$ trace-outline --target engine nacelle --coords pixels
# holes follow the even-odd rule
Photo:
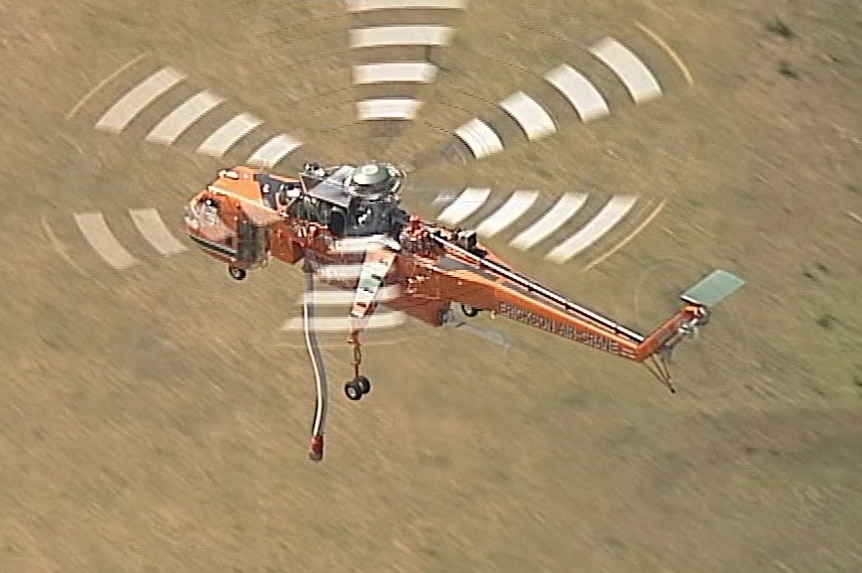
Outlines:
[[[337,236],[361,236],[384,234],[396,237],[407,220],[407,214],[401,210],[399,193],[405,175],[397,167],[387,164],[370,163],[357,167],[347,166],[325,169],[314,163],[309,163],[302,175],[308,192],[291,207],[291,215],[325,225]]]

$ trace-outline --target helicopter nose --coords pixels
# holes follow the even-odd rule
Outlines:
[[[195,210],[193,209],[192,202],[185,206],[183,214],[184,222],[187,231],[191,232],[199,230],[200,225],[199,218]]]

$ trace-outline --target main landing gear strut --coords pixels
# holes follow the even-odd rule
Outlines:
[[[371,388],[371,381],[365,376],[360,374],[360,366],[362,361],[361,346],[359,339],[359,331],[353,331],[348,339],[348,343],[353,347],[353,358],[354,378],[346,382],[344,386],[345,395],[352,401],[357,401],[370,392]]]
[[[308,453],[310,460],[320,462],[324,454],[325,428],[327,416],[329,391],[324,362],[314,325],[314,309],[313,296],[306,296],[303,305],[303,328],[307,347],[314,371],[317,397]],[[348,340],[353,348],[354,379],[345,384],[345,393],[349,399],[356,401],[372,389],[368,378],[359,374],[362,356],[359,339],[359,331],[353,329]],[[307,252],[303,265],[305,293],[311,295],[315,293],[314,269],[309,259],[314,255]]]

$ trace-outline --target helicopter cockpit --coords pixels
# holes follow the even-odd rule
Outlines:
[[[299,199],[292,202],[288,209],[289,215],[327,225],[336,236],[367,236],[381,234],[398,237],[409,216],[399,207],[400,201],[399,193],[404,177],[403,172],[389,164],[373,163],[357,166],[344,165],[326,169],[317,164],[311,163],[306,165],[300,176],[304,191]]]

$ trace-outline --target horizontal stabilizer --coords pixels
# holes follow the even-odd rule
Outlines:
[[[686,302],[703,306],[710,308],[722,301],[728,297],[745,284],[744,280],[729,272],[722,270],[716,270],[681,295],[681,299]]]

